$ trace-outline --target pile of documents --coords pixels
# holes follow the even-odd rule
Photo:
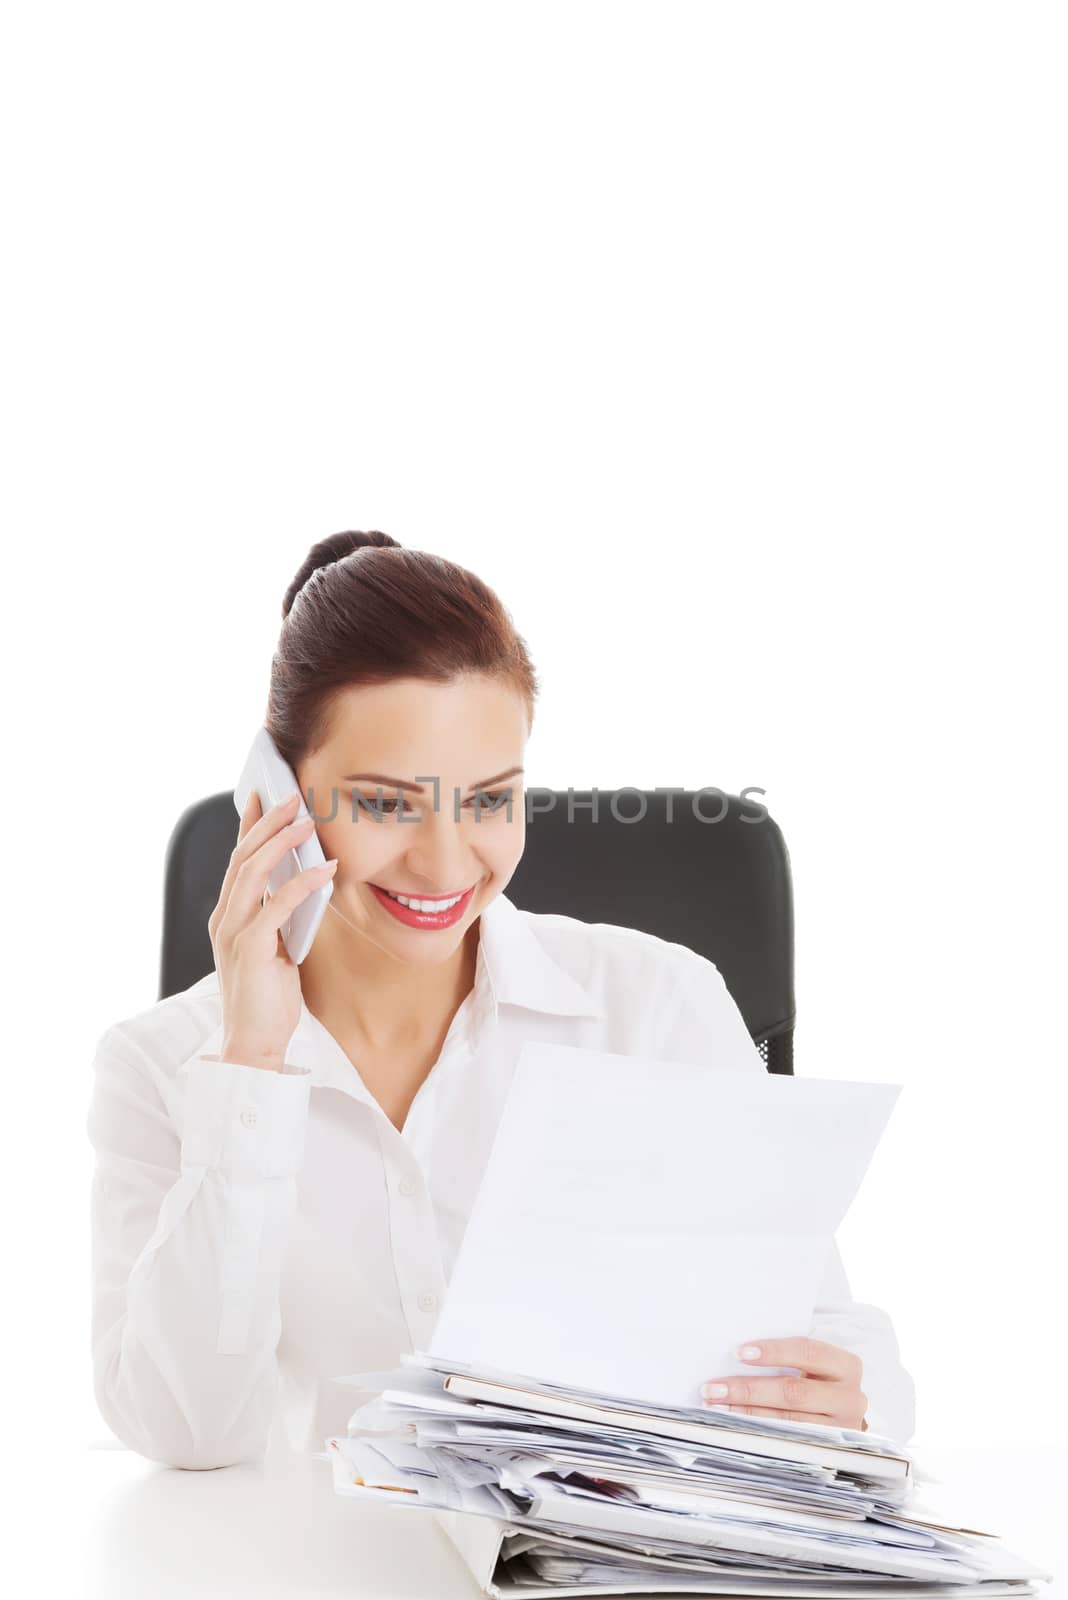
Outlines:
[[[1050,1576],[1004,1550],[996,1539],[977,1530],[947,1528],[915,1505],[915,1462],[891,1442],[865,1432],[782,1422],[725,1412],[642,1406],[585,1392],[473,1373],[416,1353],[393,1374],[363,1374],[361,1384],[392,1383],[354,1414],[346,1437],[328,1440],[336,1492],[436,1511],[486,1594],[515,1597],[554,1594],[679,1591],[773,1596],[941,1595],[967,1597],[1037,1593],[1030,1579]]]
[[[797,1369],[738,1364],[738,1344],[807,1332],[835,1229],[854,1197],[900,1087],[749,1073],[529,1043],[521,1055],[429,1350],[404,1355],[393,1371],[347,1375],[337,1380],[368,1396],[350,1418],[347,1435],[326,1440],[336,1493],[437,1514],[486,1594],[504,1596],[658,1593],[842,1596],[1034,1594],[1049,1574],[1004,1550],[993,1534],[951,1526],[915,1500],[921,1474],[907,1449],[872,1432],[699,1405],[700,1384],[711,1377],[790,1374]]]

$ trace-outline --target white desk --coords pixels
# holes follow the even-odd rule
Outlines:
[[[480,1592],[432,1515],[362,1505],[334,1494],[328,1462],[284,1455],[258,1466],[237,1466],[210,1472],[179,1471],[158,1466],[122,1449],[94,1448],[84,1452],[82,1498],[87,1600],[236,1600],[267,1595],[295,1600],[469,1600]],[[981,1529],[997,1532],[1011,1549],[1054,1573],[1054,1582],[1039,1589],[1053,1600],[1068,1596],[1064,1578],[1065,1473],[1063,1453],[1047,1452],[1036,1483],[1036,1457],[993,1450],[917,1453],[921,1465],[946,1481],[923,1492],[940,1509],[957,1509]],[[1025,1492],[1025,1478],[1036,1484],[1033,1497]]]

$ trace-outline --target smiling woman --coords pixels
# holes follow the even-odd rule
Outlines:
[[[314,546],[287,592],[270,681],[266,728],[294,773],[312,816],[294,826],[296,795],[262,815],[250,805],[210,923],[217,969],[187,990],[111,1027],[98,1043],[89,1130],[97,1155],[93,1186],[93,1359],[98,1406],[120,1439],[153,1459],[195,1468],[261,1458],[280,1415],[296,1448],[315,1450],[343,1431],[360,1393],[335,1381],[341,1374],[392,1369],[402,1351],[428,1347],[522,1048],[531,1041],[758,1073],[765,1066],[717,966],[687,948],[629,928],[519,910],[504,894],[525,846],[524,762],[538,685],[524,644],[499,599],[471,572],[433,555],[403,549],[383,533],[341,533]],[[854,1303],[835,1251],[810,1328],[771,1355],[799,1356],[799,1381],[736,1377],[727,1402],[799,1411],[909,1437],[913,1391],[884,1312]],[[295,968],[278,933],[280,911],[263,893],[270,870],[298,831],[314,825],[333,874],[333,894],[307,957]]]
[[[297,776],[327,857],[338,861],[328,916],[300,972],[303,997],[369,1078],[396,1082],[395,1052],[407,1047],[413,1062],[403,1100],[412,1098],[475,975],[479,915],[509,882],[524,848],[524,809],[512,787],[490,794],[490,787],[521,775],[538,685],[526,647],[499,598],[474,573],[430,553],[404,549],[386,533],[342,533],[316,543],[285,593],[282,630],[272,665],[266,727]]]
[[[300,786],[310,794],[323,794],[347,754],[356,750],[374,755],[368,771],[411,773],[421,785],[418,794],[404,777],[403,808],[391,812],[381,798],[376,804],[367,779],[317,827],[325,853],[339,862],[328,916],[300,972],[305,1000],[363,1059],[412,1039],[414,1015],[424,1019],[423,1039],[428,1052],[471,986],[477,953],[479,915],[512,878],[525,844],[525,809],[510,790],[507,804],[491,806],[480,788],[470,796],[475,774],[520,771],[529,726],[527,704],[508,683],[473,672],[444,685],[407,677],[386,685],[338,689],[322,744],[297,761]]]

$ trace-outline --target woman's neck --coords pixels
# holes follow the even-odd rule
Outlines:
[[[476,919],[456,951],[440,964],[415,966],[398,961],[361,934],[354,931],[328,908],[314,943],[299,972],[304,1003],[338,1040],[359,1041],[370,1052],[409,1047],[446,1027],[475,982],[481,919]]]

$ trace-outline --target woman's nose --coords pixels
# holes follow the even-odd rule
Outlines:
[[[446,819],[442,824],[438,818],[431,824],[424,815],[418,830],[425,835],[409,847],[407,858],[410,869],[423,883],[428,891],[443,893],[458,892],[467,888],[479,878],[482,869],[472,861],[469,846],[462,841],[459,828]]]

